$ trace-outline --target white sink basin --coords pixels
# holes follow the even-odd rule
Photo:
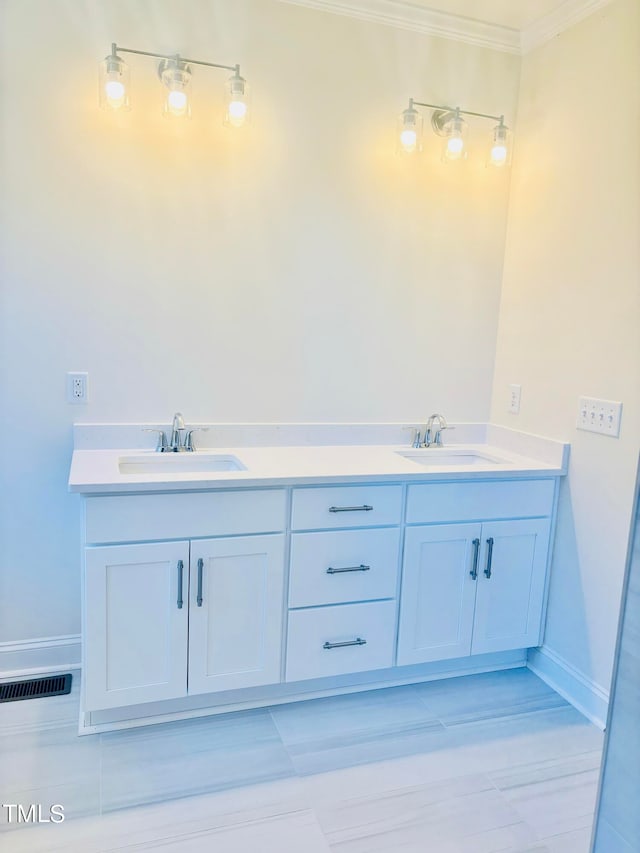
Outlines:
[[[236,457],[232,455],[198,452],[181,453],[151,453],[147,455],[125,456],[119,458],[119,470],[121,474],[176,474],[218,472],[241,471],[246,470],[246,466]]]
[[[448,466],[465,467],[479,465],[509,464],[507,461],[496,456],[468,449],[440,448],[433,448],[417,449],[405,451],[395,451],[401,456],[423,466]]]

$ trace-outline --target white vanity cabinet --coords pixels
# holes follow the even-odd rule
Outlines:
[[[83,636],[83,717],[85,730],[103,730],[142,721],[253,707],[320,695],[521,664],[527,649],[541,642],[550,540],[557,488],[555,476],[523,478],[432,478],[410,482],[315,484],[301,482],[283,486],[87,496],[84,501]]]
[[[527,648],[540,644],[554,488],[553,481],[534,481],[458,484],[433,484],[409,488],[406,521],[427,521],[433,519],[439,523],[407,527],[405,537],[397,658],[398,666],[485,653]],[[477,521],[456,524],[466,516]]]
[[[285,531],[286,493],[282,490],[247,491],[243,492],[140,495],[88,498],[85,509],[84,588],[83,601],[83,670],[84,710],[95,711],[280,682],[285,566],[285,534],[262,531]],[[121,540],[173,539],[178,541],[141,541],[135,544],[111,544]],[[206,530],[212,537],[200,538]]]

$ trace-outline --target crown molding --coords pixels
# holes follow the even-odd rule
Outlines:
[[[566,0],[558,9],[521,31],[513,28],[426,8],[404,0],[279,0],[288,4],[306,7],[389,26],[462,42],[513,54],[523,54],[552,39],[562,32],[611,2],[611,0]]]
[[[524,54],[545,43],[610,3],[612,0],[566,0],[559,8],[523,30],[521,34],[521,52]]]
[[[312,8],[371,22],[384,24],[429,35],[450,39],[500,51],[517,54],[521,52],[520,30],[425,8],[403,0],[280,0],[285,3]]]

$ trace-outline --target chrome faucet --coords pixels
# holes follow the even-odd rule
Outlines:
[[[143,432],[152,432],[158,434],[158,440],[155,448],[156,452],[192,452],[196,449],[193,443],[193,433],[199,431],[208,431],[208,427],[197,427],[187,430],[182,413],[176,412],[173,418],[170,441],[168,442],[164,429],[144,428]],[[182,437],[182,432],[186,433],[184,440]]]
[[[173,419],[171,437],[168,449],[171,452],[182,452],[187,450],[184,444],[181,440],[181,432],[185,430],[185,425],[183,417],[180,412],[175,412]]]
[[[429,447],[433,445],[438,446],[442,446],[442,438],[441,434],[443,430],[453,428],[448,425],[443,415],[436,413],[429,417],[425,430],[424,446]],[[434,424],[437,420],[438,426],[434,433]]]

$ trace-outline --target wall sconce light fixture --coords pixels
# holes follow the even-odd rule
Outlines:
[[[398,132],[399,148],[402,153],[412,154],[422,150],[423,124],[422,114],[415,107],[432,109],[431,126],[435,134],[443,138],[442,159],[446,162],[464,159],[467,155],[466,137],[467,123],[461,116],[465,115],[488,119],[497,122],[493,129],[490,147],[486,164],[498,167],[508,165],[511,154],[511,133],[504,123],[504,116],[496,116],[465,110],[458,107],[450,107],[419,102],[411,98],[408,107],[400,114]]]
[[[130,109],[130,75],[128,66],[118,54],[127,53],[150,57],[160,60],[158,67],[158,75],[166,90],[163,108],[164,115],[169,117],[188,118],[191,114],[191,90],[192,66],[199,66],[224,69],[233,72],[226,85],[225,90],[227,106],[226,110],[225,123],[235,127],[243,126],[248,116],[248,88],[245,80],[240,74],[240,65],[232,66],[184,58],[178,54],[170,55],[118,47],[116,43],[112,43],[111,52],[100,65],[99,99],[101,108],[117,110]]]

